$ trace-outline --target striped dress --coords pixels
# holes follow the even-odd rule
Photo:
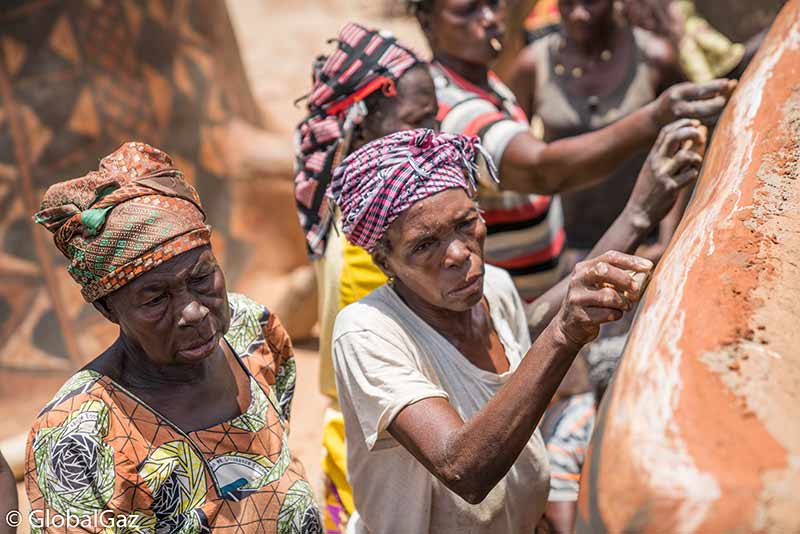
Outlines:
[[[521,194],[510,191],[500,191],[488,179],[480,182],[479,200],[488,228],[485,250],[486,262],[509,271],[522,298],[527,302],[531,302],[557,283],[563,275],[562,253],[565,239],[560,202],[557,197]],[[476,86],[435,61],[430,69],[435,82],[439,107],[438,118],[443,132],[478,135],[499,168],[504,151],[513,137],[520,133],[528,131],[529,125],[523,110],[518,106],[512,93],[493,72],[489,73],[490,92]]]

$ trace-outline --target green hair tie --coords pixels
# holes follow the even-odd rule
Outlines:
[[[92,208],[85,210],[81,213],[81,223],[86,229],[86,235],[90,237],[97,236],[105,223],[108,213],[114,206],[110,206],[105,208]],[[103,188],[96,191],[96,198],[94,202],[96,202],[119,188],[118,184],[114,183],[108,185]]]
[[[97,236],[105,224],[108,212],[115,206],[111,206],[104,208],[94,208],[86,210],[81,213],[81,223],[86,229],[86,235],[90,237]]]

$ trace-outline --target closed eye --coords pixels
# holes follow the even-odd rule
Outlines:
[[[471,217],[471,218],[461,221],[458,225],[458,229],[461,230],[468,230],[472,228],[475,224],[477,221],[477,217]]]
[[[202,283],[210,279],[212,273],[210,272],[205,274],[199,275],[192,277],[191,282],[195,284],[200,283]]]
[[[161,293],[163,294],[158,295],[143,303],[143,306],[152,307],[157,306],[164,302],[167,299],[166,294]]]
[[[428,239],[420,242],[412,249],[412,254],[417,254],[425,252],[431,248],[434,243],[433,240]]]

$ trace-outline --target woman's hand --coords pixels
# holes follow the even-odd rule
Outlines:
[[[677,84],[664,91],[655,101],[650,104],[653,121],[659,129],[677,120],[683,118],[698,119],[708,124],[713,124],[718,119],[737,83],[735,80],[717,79],[706,83],[698,84],[689,82]]]
[[[648,231],[661,221],[673,207],[681,190],[697,178],[702,164],[706,141],[706,129],[696,120],[683,119],[672,123],[662,129],[640,173],[625,210],[634,225]]]
[[[570,279],[567,294],[555,319],[558,329],[568,342],[579,347],[597,338],[601,324],[618,320],[640,299],[646,280],[653,268],[653,263],[646,259],[614,251],[609,251],[595,258],[576,264]]]

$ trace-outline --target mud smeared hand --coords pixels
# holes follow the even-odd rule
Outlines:
[[[662,129],[639,174],[633,191],[626,207],[626,211],[636,226],[648,229],[652,228],[667,215],[677,200],[680,190],[695,181],[699,174],[703,159],[707,137],[707,129],[696,120],[682,119],[672,123]]]
[[[649,260],[615,251],[609,251],[595,258],[577,264],[571,275],[568,291],[560,309],[554,320],[559,330],[566,340],[578,346],[582,346],[596,338],[602,324],[618,320],[640,299],[646,282],[653,268],[653,263]]]
[[[737,84],[736,80],[717,79],[705,83],[699,84],[688,82],[675,85],[666,90],[652,103],[653,119],[660,129],[673,121],[684,118],[698,119],[707,124],[714,124],[719,117]]]

